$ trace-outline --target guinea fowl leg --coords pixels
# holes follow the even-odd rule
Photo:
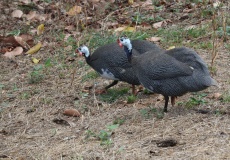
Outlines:
[[[117,84],[118,82],[118,80],[114,80],[113,82],[104,88],[96,91],[95,90],[96,94],[101,94],[106,93],[107,89],[108,89],[113,86]]]
[[[164,94],[165,101],[164,112],[167,112],[167,108],[169,99],[169,96],[165,96]]]
[[[135,89],[135,85],[132,84],[132,94],[134,95],[138,94],[137,93]]]
[[[175,102],[177,97],[175,96],[171,96],[171,104],[173,108],[175,104]]]
[[[118,80],[114,80],[112,83],[105,87],[105,91],[106,90],[115,85],[118,83]]]

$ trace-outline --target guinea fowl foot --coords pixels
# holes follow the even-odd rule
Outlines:
[[[167,109],[169,98],[168,96],[164,96],[165,100],[165,103],[164,110],[162,111],[167,112]]]

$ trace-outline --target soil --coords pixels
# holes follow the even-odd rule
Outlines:
[[[189,93],[177,98],[176,106],[173,108],[169,105],[168,112],[162,115],[164,100],[159,100],[159,95],[155,94],[146,94],[143,92],[138,93],[136,101],[132,104],[127,103],[127,96],[131,95],[131,85],[121,82],[112,88],[118,89],[125,88],[130,88],[129,92],[117,99],[112,103],[108,103],[101,100],[99,95],[95,95],[95,89],[101,88],[111,82],[100,77],[83,82],[82,77],[88,72],[94,71],[87,67],[83,57],[75,57],[74,61],[69,61],[65,59],[70,55],[55,53],[55,46],[47,46],[39,51],[37,58],[41,58],[41,63],[45,64],[45,59],[52,57],[52,59],[57,60],[56,64],[51,67],[42,70],[42,74],[45,78],[37,83],[30,83],[30,76],[35,64],[31,63],[31,57],[25,55],[21,55],[11,59],[0,57],[0,141],[0,159],[16,159],[20,160],[33,159],[93,159],[97,160],[106,159],[125,159],[130,160],[159,159],[192,159],[196,160],[207,159],[230,159],[230,102],[223,101],[223,96],[230,93],[230,56],[229,51],[223,46],[218,46],[218,56],[215,62],[216,71],[212,76],[218,83],[220,87],[211,87],[197,94],[205,93],[207,95],[201,99],[207,102],[190,107],[186,107],[186,103],[195,94]],[[111,131],[111,135],[108,140],[111,144],[105,145],[101,145],[101,140],[94,136],[87,136],[89,131],[98,134],[103,130],[110,132],[106,127],[113,124],[115,119],[121,119],[125,121],[116,128]],[[0,19],[3,28],[1,35],[17,28],[17,21],[11,17],[4,6],[5,4],[1,2],[1,8],[5,9],[3,14],[5,18]],[[211,63],[211,50],[195,49],[208,65]],[[67,116],[62,113],[67,109],[76,109],[82,114],[79,116]],[[54,40],[54,35],[48,32],[44,39]],[[85,67],[79,67],[76,63],[82,61]],[[72,81],[74,66],[76,70],[74,81]],[[92,86],[98,84],[89,91],[86,86]],[[149,111],[148,115],[142,113],[143,109]],[[185,25],[184,22],[176,22],[173,24]],[[156,110],[154,111],[148,110],[150,106]],[[57,64],[61,63],[67,66],[66,67]],[[215,97],[218,92],[221,96]],[[9,8],[10,11],[15,8]],[[19,27],[25,27],[24,24]]]

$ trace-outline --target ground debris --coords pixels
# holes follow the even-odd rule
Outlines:
[[[165,140],[161,140],[157,142],[156,141],[157,147],[171,147],[176,146],[178,142],[176,140],[172,139],[167,139]]]

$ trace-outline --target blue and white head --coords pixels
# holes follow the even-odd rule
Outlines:
[[[128,52],[131,52],[132,50],[132,45],[130,39],[126,37],[121,37],[117,40],[120,47],[124,46],[125,48],[125,52],[126,50],[126,48]]]
[[[83,45],[84,46],[79,46],[81,47],[77,48],[77,51],[75,52],[77,52],[81,55],[82,55],[87,58],[91,55],[90,54],[89,50],[87,46]]]

